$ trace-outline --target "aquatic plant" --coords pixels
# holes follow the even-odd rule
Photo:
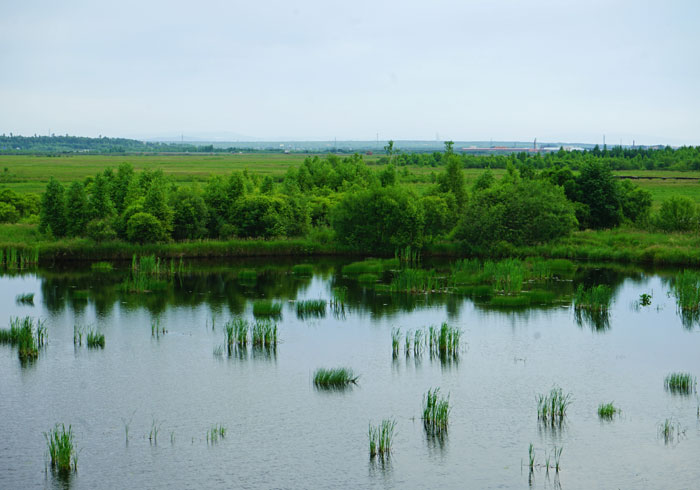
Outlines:
[[[22,318],[18,317],[10,317],[10,329],[0,329],[0,344],[8,344],[13,346],[17,346],[19,359],[23,362],[34,360],[38,357],[39,348],[43,346],[46,341],[47,333],[44,320],[39,320],[35,321],[32,317],[27,316]]]
[[[225,324],[224,328],[226,336],[226,343],[228,354],[231,355],[234,348],[246,348],[248,343],[248,333],[250,327],[248,321],[242,318],[236,317]]]
[[[609,286],[603,284],[591,287],[592,288],[585,288],[583,284],[579,284],[574,296],[574,308],[577,310],[582,310],[602,312],[608,311],[612,300],[613,292]]]
[[[315,371],[313,381],[315,386],[322,388],[340,388],[348,386],[350,384],[356,384],[358,377],[351,368],[334,368],[328,369],[324,368],[320,368]]]
[[[395,258],[399,263],[400,267],[416,267],[420,265],[421,259],[421,253],[419,249],[413,248],[409,245],[405,247],[396,249],[395,252]]]
[[[25,304],[29,304],[33,305],[34,295],[34,293],[22,293],[18,295],[15,298],[16,303]]]
[[[666,419],[658,425],[658,429],[659,437],[663,438],[666,444],[674,442],[674,440],[677,441],[685,434],[685,430],[681,425],[679,421],[672,417]]]
[[[154,319],[151,323],[151,331],[152,337],[160,338],[160,335],[163,335],[167,333],[167,331],[163,325],[161,328],[160,319]]]
[[[521,261],[517,259],[506,259],[498,262],[486,261],[483,266],[484,274],[490,277],[495,289],[507,295],[520,293],[525,276],[525,270]]]
[[[47,443],[49,459],[51,468],[61,474],[65,475],[73,471],[77,471],[77,452],[75,447],[74,436],[71,425],[66,431],[65,424],[56,424],[54,428],[43,434]]]
[[[449,394],[446,398],[440,395],[440,388],[437,388],[428,390],[423,399],[423,421],[426,431],[431,434],[439,434],[447,431],[449,416],[451,409],[449,405]]]
[[[564,395],[562,389],[558,387],[553,387],[549,394],[541,394],[537,396],[538,413],[538,417],[541,421],[554,423],[563,421],[567,410],[572,401],[572,397],[571,393]]]
[[[667,375],[664,382],[665,388],[673,393],[682,394],[690,394],[695,391],[697,383],[696,377],[689,373],[676,372]]]
[[[257,279],[257,271],[253,269],[243,269],[238,272],[237,277],[240,282],[246,284],[244,283],[250,284],[255,283]]]
[[[431,355],[438,356],[443,359],[454,358],[458,357],[460,348],[461,330],[448,324],[443,322],[439,328],[431,325],[428,329],[428,339],[427,339],[429,350]]]
[[[372,284],[378,281],[380,277],[376,274],[372,273],[362,273],[357,276],[357,280],[359,283],[367,285]]]
[[[265,319],[264,321],[256,321],[254,325],[253,323],[251,336],[253,347],[262,348],[267,348],[276,349],[278,338],[278,331],[277,324]]]
[[[92,271],[101,272],[109,272],[113,270],[113,265],[109,262],[99,261],[101,262],[95,262],[91,264],[91,269]]]
[[[292,268],[292,272],[294,275],[301,276],[311,276],[313,273],[313,265],[309,264],[297,264],[299,265],[294,265]]]
[[[150,444],[157,445],[157,437],[160,430],[162,424],[155,418],[153,418],[152,421],[151,427],[148,438]]]
[[[301,319],[308,317],[321,317],[325,316],[326,312],[326,307],[327,303],[326,300],[318,299],[320,300],[302,300],[296,302],[296,308],[297,316]]]
[[[413,352],[414,356],[419,356],[422,352],[423,348],[424,330],[416,329],[414,333],[413,346]]]
[[[619,408],[615,407],[612,401],[608,403],[601,403],[598,408],[598,416],[602,419],[613,419],[614,415],[620,412]]]
[[[86,338],[86,344],[88,348],[105,348],[105,338],[104,334],[100,333],[95,330],[88,330]]]
[[[221,424],[215,424],[217,425],[212,425],[206,434],[207,443],[212,444],[217,443],[220,439],[224,439],[227,431],[226,427]]]
[[[398,259],[366,259],[366,260],[349,264],[342,267],[342,274],[351,276],[366,273],[376,274],[378,275],[387,270],[395,269],[399,267],[399,263]]]
[[[415,269],[407,268],[399,271],[395,274],[389,286],[389,290],[393,292],[425,293],[434,292],[444,292],[446,289],[447,282],[445,277],[439,275],[433,270]]]
[[[652,296],[646,293],[642,293],[640,296],[639,303],[642,306],[647,306],[651,305],[652,300]]]
[[[693,271],[686,270],[676,275],[671,286],[671,291],[676,299],[677,307],[681,310],[688,312],[696,312],[700,311],[700,273]]]
[[[275,303],[270,300],[256,300],[253,304],[253,315],[258,316],[279,317],[281,314],[282,307],[281,303]]]
[[[392,352],[394,358],[398,356],[400,348],[401,332],[400,328],[393,328],[391,332],[392,340]]]
[[[389,457],[392,450],[393,439],[395,435],[396,421],[393,419],[384,419],[379,425],[373,426],[370,422],[368,431],[369,443],[369,449],[370,459],[374,459],[377,456],[381,458]]]

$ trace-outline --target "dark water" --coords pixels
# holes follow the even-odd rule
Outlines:
[[[289,273],[292,264],[280,263],[252,283],[242,284],[234,279],[239,264],[205,264],[161,294],[124,294],[116,288],[126,271],[99,274],[84,270],[44,270],[34,273],[0,277],[0,323],[4,328],[11,315],[45,318],[50,340],[35,363],[22,367],[15,348],[0,346],[0,488],[527,488],[699,488],[700,425],[697,396],[677,396],[664,390],[664,377],[675,370],[700,374],[700,328],[679,318],[673,298],[667,296],[671,274],[581,267],[572,281],[550,286],[570,293],[578,282],[611,284],[616,293],[608,325],[595,325],[585,318],[577,320],[567,300],[550,308],[496,310],[450,295],[415,296],[378,294],[340,276],[338,263],[318,261],[314,278],[297,278]],[[224,342],[223,323],[235,314],[252,318],[252,298],[277,298],[285,303],[279,329],[281,342],[274,354],[249,351],[246,356],[216,357],[212,351]],[[427,357],[391,359],[391,328],[412,329],[445,321],[460,327],[467,345],[458,362],[444,363]],[[65,481],[47,472],[44,433],[58,421],[72,425],[79,450],[78,472]],[[443,440],[427,437],[420,419],[423,394],[432,386],[450,394],[452,409],[448,434]],[[349,286],[346,315],[300,321],[290,300],[330,298],[332,286]],[[538,423],[535,395],[547,392],[555,383],[574,396],[564,426],[552,428]],[[397,420],[397,433],[391,458],[383,463],[368,459],[367,427],[390,416]],[[314,369],[348,365],[361,375],[358,386],[342,392],[320,392],[312,386]],[[98,326],[107,339],[104,351],[73,346],[73,324]],[[560,473],[524,469],[530,442],[535,446],[539,464],[554,447],[563,447]],[[658,424],[673,416],[685,432],[669,444],[659,437]],[[612,400],[623,412],[610,423],[598,420],[598,404]],[[219,423],[227,427],[226,437],[215,444],[207,444],[206,430]],[[35,292],[34,307],[15,304],[15,294]],[[636,307],[640,293],[654,293],[651,307]],[[156,318],[168,333],[153,339],[150,324]],[[147,439],[154,420],[160,428],[156,445]],[[130,438],[127,446],[122,419],[130,419]]]

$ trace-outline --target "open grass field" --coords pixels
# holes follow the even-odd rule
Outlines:
[[[0,188],[6,187],[21,193],[42,193],[51,175],[65,184],[91,176],[108,168],[116,169],[121,163],[128,162],[138,171],[159,169],[179,184],[203,183],[212,175],[226,175],[232,172],[247,169],[253,173],[281,178],[290,166],[299,166],[309,154],[253,153],[234,154],[174,154],[92,155],[69,155],[56,157],[25,155],[10,155],[0,156]],[[633,182],[652,193],[655,210],[662,201],[674,195],[685,195],[700,205],[700,171],[685,172],[656,170],[652,171],[615,171],[616,176],[655,177],[654,179],[640,179]],[[419,193],[430,187],[430,174],[442,172],[442,168],[408,166],[406,176],[403,167],[399,169],[400,180],[412,184]],[[464,169],[466,184],[469,188],[483,171],[482,169]],[[367,163],[376,164],[380,154],[364,157]],[[505,171],[496,168],[493,172],[498,179]]]

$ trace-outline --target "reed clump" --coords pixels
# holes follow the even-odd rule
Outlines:
[[[677,307],[684,312],[691,312],[696,313],[700,311],[700,273],[693,271],[685,270],[676,276],[671,286],[671,290],[676,300]]]
[[[538,414],[538,419],[544,422],[559,423],[563,421],[567,410],[572,401],[572,397],[571,393],[564,394],[560,387],[555,387],[547,394],[541,394],[537,396]]]
[[[292,267],[292,273],[297,276],[311,276],[313,273],[313,265],[309,264],[298,264]]]
[[[370,423],[368,431],[369,441],[369,451],[370,459],[374,459],[376,457],[383,459],[390,456],[392,449],[393,440],[395,435],[396,421],[393,419],[384,419],[380,424],[375,426]]]
[[[332,368],[328,369],[324,368],[320,368],[315,371],[313,381],[315,386],[321,388],[344,388],[352,384],[356,384],[358,377],[351,368],[341,367],[343,368]]]
[[[696,377],[689,373],[678,372],[672,373],[666,376],[664,383],[666,389],[673,393],[682,394],[692,394],[696,389],[697,381]]]
[[[282,307],[282,303],[276,303],[270,300],[256,300],[253,304],[253,313],[255,316],[270,317],[277,317],[281,316]]]
[[[296,302],[296,308],[297,316],[301,319],[309,317],[321,317],[325,316],[327,303],[326,300],[320,299],[318,300],[304,300]]]
[[[51,468],[60,474],[66,475],[73,471],[77,471],[77,452],[75,447],[74,436],[71,425],[66,431],[65,424],[57,425],[48,432],[44,434],[47,444],[49,458]]]
[[[113,270],[113,265],[109,262],[99,261],[101,262],[95,262],[91,264],[91,270],[97,272],[109,272]]]
[[[601,284],[590,288],[585,288],[583,284],[580,283],[574,295],[574,308],[577,310],[582,310],[598,312],[607,312],[609,309],[612,301],[613,291],[609,286]]]
[[[342,267],[342,275],[355,276],[365,273],[370,273],[378,275],[387,270],[396,269],[399,267],[399,259],[366,259],[366,260],[349,264]]]
[[[431,434],[440,434],[446,432],[448,427],[449,417],[451,409],[449,405],[449,394],[445,397],[440,395],[440,388],[431,389],[424,395],[423,404],[423,421],[426,431]]]
[[[460,350],[461,330],[444,322],[443,322],[440,327],[430,326],[428,330],[427,340],[430,353],[443,359],[457,359]]]
[[[22,293],[18,295],[15,298],[16,303],[29,305],[29,304],[33,305],[34,303],[34,293]]]
[[[617,414],[620,412],[620,408],[615,407],[613,401],[608,403],[601,403],[598,408],[598,414],[599,418],[604,419],[610,420]]]
[[[239,281],[245,284],[252,284],[256,282],[257,278],[257,271],[253,269],[243,269],[238,272],[237,277]]]
[[[394,276],[389,286],[389,291],[394,292],[422,293],[439,292],[447,292],[447,278],[439,275],[433,270],[406,268],[397,272]]]
[[[401,336],[402,336],[400,328],[393,328],[391,332],[392,340],[392,353],[395,359],[398,355],[400,350]]]
[[[44,320],[39,320],[35,321],[32,317],[27,316],[22,318],[18,317],[10,317],[10,329],[0,329],[0,344],[9,344],[18,348],[18,354],[20,361],[30,361],[35,360],[38,356],[39,350],[46,342],[47,333]]]
[[[221,424],[217,424],[210,427],[206,434],[207,444],[213,444],[217,443],[220,439],[224,439],[227,431],[226,427]]]
[[[265,321],[257,321],[253,324],[251,334],[252,342],[252,346],[257,348],[276,349],[278,340],[278,328],[276,323],[267,320]]]
[[[246,349],[248,344],[249,332],[250,326],[247,320],[240,318],[234,318],[226,323],[224,326],[226,337],[226,343],[228,354],[231,355],[235,348]]]
[[[105,348],[105,338],[104,334],[99,332],[95,330],[91,330],[87,332],[86,340],[86,344],[88,348]]]

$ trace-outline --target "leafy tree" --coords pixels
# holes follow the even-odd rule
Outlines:
[[[654,220],[654,224],[658,229],[669,232],[682,231],[693,231],[697,230],[698,224],[698,214],[696,204],[689,198],[685,196],[674,196],[663,202],[659,211]]]
[[[69,186],[66,197],[66,233],[70,236],[81,236],[85,233],[87,224],[91,218],[91,209],[83,183],[76,181]]]
[[[622,212],[625,219],[633,223],[643,225],[648,222],[652,205],[652,197],[651,193],[635,185],[628,180],[624,180],[619,184],[620,188],[620,199]]]
[[[160,178],[156,178],[151,181],[148,187],[143,204],[143,208],[145,212],[157,218],[161,223],[165,233],[169,235],[172,230],[173,220],[173,212],[167,201],[166,194],[166,185],[164,180]]]
[[[127,237],[130,242],[139,243],[153,243],[165,241],[168,236],[160,220],[151,214],[143,212],[139,212],[130,217],[127,224]]]
[[[423,214],[416,197],[412,192],[400,187],[376,187],[366,190],[346,193],[332,212],[332,224],[339,242],[357,249],[379,252],[393,252],[397,248],[409,245],[420,248],[423,240]]]
[[[0,223],[14,223],[18,221],[20,217],[20,215],[16,208],[12,205],[5,202],[0,202]]]
[[[41,200],[40,223],[40,231],[58,237],[64,236],[66,232],[66,216],[64,194],[64,187],[53,177],[51,177],[43,194]]]
[[[126,200],[129,188],[134,176],[134,170],[131,164],[127,163],[122,163],[118,168],[112,187],[112,199],[116,209],[117,213],[121,214],[125,208],[127,204]]]
[[[286,222],[285,217],[290,214],[287,203],[281,198],[276,196],[258,195],[249,195],[239,200],[236,206],[235,219],[233,223],[236,229],[237,235],[243,237],[254,237],[267,238],[286,235]]]
[[[90,188],[89,201],[92,219],[105,219],[113,217],[116,213],[115,207],[111,200],[110,195],[109,183],[102,175],[97,174]]]
[[[97,242],[101,242],[114,240],[118,237],[111,223],[113,220],[105,219],[100,220],[92,220],[87,224],[85,233],[88,237]]]
[[[384,169],[380,172],[379,177],[382,187],[392,186],[396,184],[397,179],[395,166],[392,164],[387,164]]]
[[[587,221],[580,224],[585,228],[591,228],[595,229],[616,227],[621,221],[623,216],[621,207],[619,187],[613,176],[610,166],[601,162],[589,162],[582,167],[580,174],[576,179],[577,189],[577,201],[587,206],[588,210]]]
[[[427,241],[443,235],[449,232],[453,225],[452,215],[450,208],[446,199],[439,196],[426,196],[421,199],[421,204],[423,209],[424,219],[424,235]]]
[[[204,199],[192,188],[181,187],[172,195],[173,223],[173,238],[177,240],[190,239],[196,239],[204,237],[207,232],[208,211]]]
[[[447,162],[445,172],[439,175],[438,180],[438,186],[441,192],[451,192],[454,196],[460,209],[463,207],[467,199],[467,194],[462,167],[462,162],[459,156],[449,153],[444,156]]]

